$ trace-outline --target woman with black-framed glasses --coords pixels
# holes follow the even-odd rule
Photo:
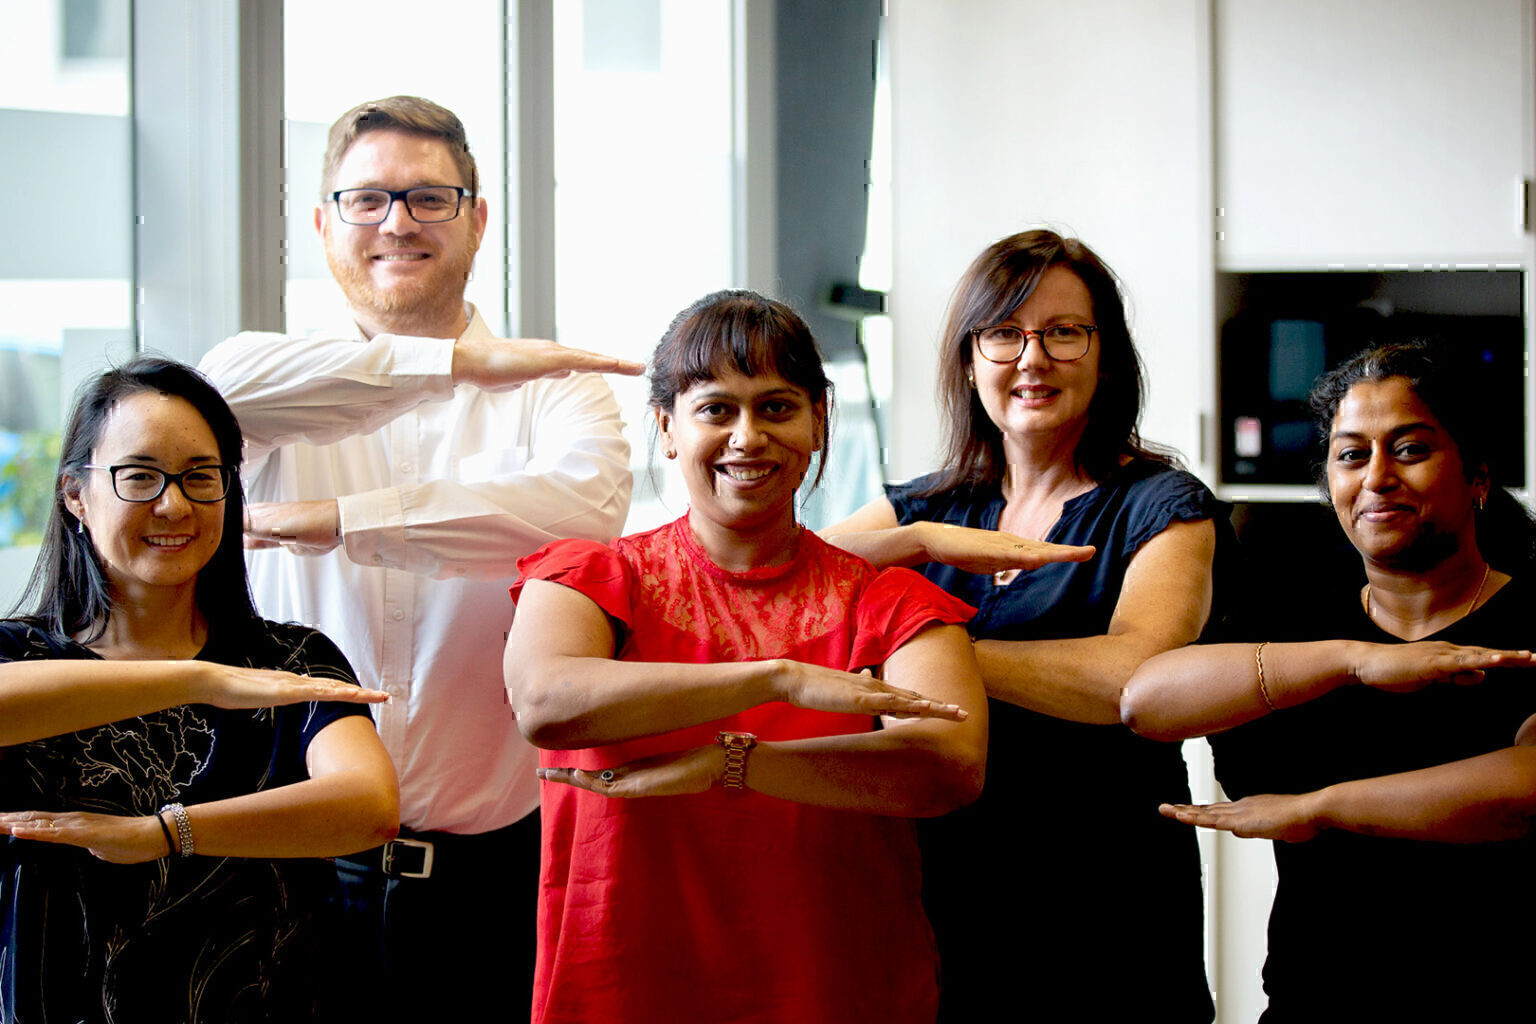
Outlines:
[[[358,689],[346,660],[324,636],[307,628],[262,621],[251,603],[241,546],[240,431],[217,390],[193,370],[169,360],[141,357],[86,384],[65,428],[54,504],[26,597],[30,614],[0,621],[0,881],[0,1020],[287,1021],[313,1017],[324,917],[336,877],[323,858],[376,845],[398,828],[396,777],[364,707],[386,694]]]
[[[1120,726],[1120,689],[1143,659],[1194,640],[1212,618],[1214,569],[1230,535],[1222,505],[1172,455],[1138,436],[1144,382],[1115,275],[1081,242],[1038,229],[993,243],[970,265],[955,292],[942,338],[938,383],[948,436],[944,470],[897,487],[823,535],[879,565],[922,565],[928,577],[980,610],[969,625],[991,702],[991,738],[986,787],[977,804],[923,826],[925,905],[938,935],[943,977],[941,1020],[997,1019],[998,1007],[1018,1007],[1018,1019],[1106,1021],[1156,1016],[1169,1021],[1211,1021],[1214,1012],[1204,976],[1200,870],[1196,845],[1157,816],[1158,786],[1189,792],[1181,751],[1142,740]],[[1037,813],[1066,799],[1092,809],[1064,827]]]

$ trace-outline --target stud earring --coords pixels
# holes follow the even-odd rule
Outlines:
[[[973,371],[967,373],[967,380],[970,387],[974,389],[976,385]]]

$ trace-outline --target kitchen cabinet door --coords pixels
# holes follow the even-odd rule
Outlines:
[[[1222,270],[1413,267],[1520,262],[1526,258],[1522,182],[1531,176],[1532,148],[1530,55],[1533,39],[1530,0],[1216,0],[1214,14],[1217,263]]]

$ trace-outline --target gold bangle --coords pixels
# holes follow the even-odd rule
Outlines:
[[[1269,642],[1258,643],[1254,655],[1257,668],[1258,686],[1263,700],[1270,712],[1278,710],[1272,701],[1265,682],[1262,652]]]

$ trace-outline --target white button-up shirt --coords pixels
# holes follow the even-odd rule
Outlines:
[[[500,659],[514,610],[506,591],[515,577],[515,560],[557,537],[609,539],[623,527],[632,481],[617,403],[600,375],[578,374],[495,393],[451,385],[452,340],[380,335],[365,341],[355,325],[346,331],[298,337],[248,331],[226,341],[206,355],[200,367],[218,386],[239,418],[246,442],[245,485],[248,502],[338,499],[343,544],[322,556],[272,549],[248,553],[253,593],[263,616],[316,626],[339,644],[364,685],[388,691],[392,702],[374,707],[379,733],[400,774],[402,823],[410,829],[476,833],[507,826],[538,806],[537,753],[521,738],[504,689]],[[492,336],[472,305],[466,335]]]

